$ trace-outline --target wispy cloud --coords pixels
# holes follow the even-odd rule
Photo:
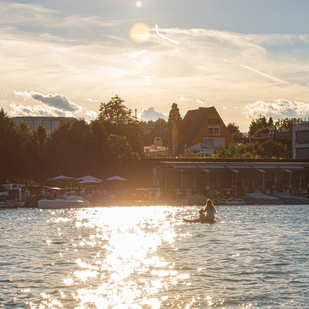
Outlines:
[[[97,101],[98,100],[94,100],[90,98],[88,98],[85,100],[89,102],[96,103]]]
[[[156,32],[159,37],[163,39],[171,42],[176,44],[180,44],[180,42],[175,40],[173,40],[161,34],[159,31],[158,25],[155,25]]]

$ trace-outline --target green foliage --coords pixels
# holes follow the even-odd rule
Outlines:
[[[113,172],[118,173],[122,171],[129,165],[131,165],[139,159],[139,154],[132,151],[132,148],[125,136],[120,136],[112,134],[107,138],[106,145],[108,152],[107,158],[108,160],[108,164],[113,167]]]
[[[106,103],[101,103],[99,109],[100,112],[97,120],[102,123],[108,135],[109,134],[113,134],[126,137],[134,152],[141,154],[143,151],[142,144],[143,138],[143,131],[142,127],[140,123],[136,118],[131,115],[132,111],[126,107],[123,103],[124,101],[117,95],[111,98],[110,102]]]
[[[260,136],[260,133],[267,133],[269,132],[269,128],[271,127],[267,126],[266,127],[260,128],[254,133],[254,135],[255,137]]]
[[[16,128],[14,120],[12,119],[1,109],[0,112],[0,130],[1,134],[0,139],[0,179],[1,183],[11,182],[15,182],[18,178],[18,174],[19,172],[17,162],[21,158],[20,149],[20,144],[21,140]]]
[[[272,158],[272,157],[279,158],[286,158],[286,150],[284,146],[280,143],[275,142],[271,139],[269,139],[269,140],[263,143],[262,144],[261,146],[263,147],[264,151],[263,150],[264,155],[269,157]]]
[[[116,96],[111,98],[110,102],[106,103],[101,103],[99,109],[100,112],[98,117],[101,122],[106,124],[107,126],[108,124],[110,130],[116,129],[119,125],[124,124],[128,124],[131,120],[131,112],[133,112],[129,109],[123,104],[124,100],[122,100],[118,95],[114,95]]]
[[[250,136],[254,136],[256,132],[260,129],[262,129],[273,126],[273,122],[272,118],[269,118],[268,122],[265,117],[266,116],[260,116],[260,117],[254,120],[254,119],[252,120],[250,125],[249,128],[249,134]]]
[[[214,147],[213,157],[224,158],[252,158],[263,155],[263,150],[264,150],[260,144],[256,143],[248,143],[247,145],[241,144],[234,144],[230,143],[228,149],[224,148],[221,144],[219,147]]]
[[[244,135],[240,132],[239,127],[240,126],[236,126],[235,123],[229,123],[227,126],[227,130],[229,131],[233,138],[242,138],[243,136]]]
[[[216,157],[221,158],[225,158],[227,157],[227,153],[228,153],[226,148],[221,145],[217,146],[219,147],[214,147],[213,151],[213,155]]]

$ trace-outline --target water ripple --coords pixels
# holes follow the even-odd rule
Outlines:
[[[212,307],[227,308],[308,308],[309,302],[309,256],[308,205],[294,206],[264,206],[218,207],[218,215],[222,221],[216,224],[183,223],[182,217],[197,217],[199,207],[168,207],[164,206],[148,207],[121,207],[60,210],[8,209],[0,212],[0,308],[130,308],[134,309],[145,308],[154,309],[175,307],[180,308],[208,308]]]

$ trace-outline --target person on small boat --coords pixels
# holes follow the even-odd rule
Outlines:
[[[199,218],[200,220],[205,217],[204,209],[202,207],[199,211]]]
[[[209,199],[207,199],[206,204],[205,210],[206,214],[204,217],[203,217],[199,219],[206,220],[214,220],[215,218],[215,216],[214,216],[216,212],[213,202]]]

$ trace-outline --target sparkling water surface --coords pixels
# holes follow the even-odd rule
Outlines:
[[[286,206],[217,206],[217,217],[222,220],[216,224],[185,223],[182,217],[198,217],[198,206],[183,207],[157,206],[133,207],[101,207],[82,209],[43,210],[35,209],[4,209],[0,211],[0,308],[96,308],[133,309],[189,308],[309,308],[309,205]]]

